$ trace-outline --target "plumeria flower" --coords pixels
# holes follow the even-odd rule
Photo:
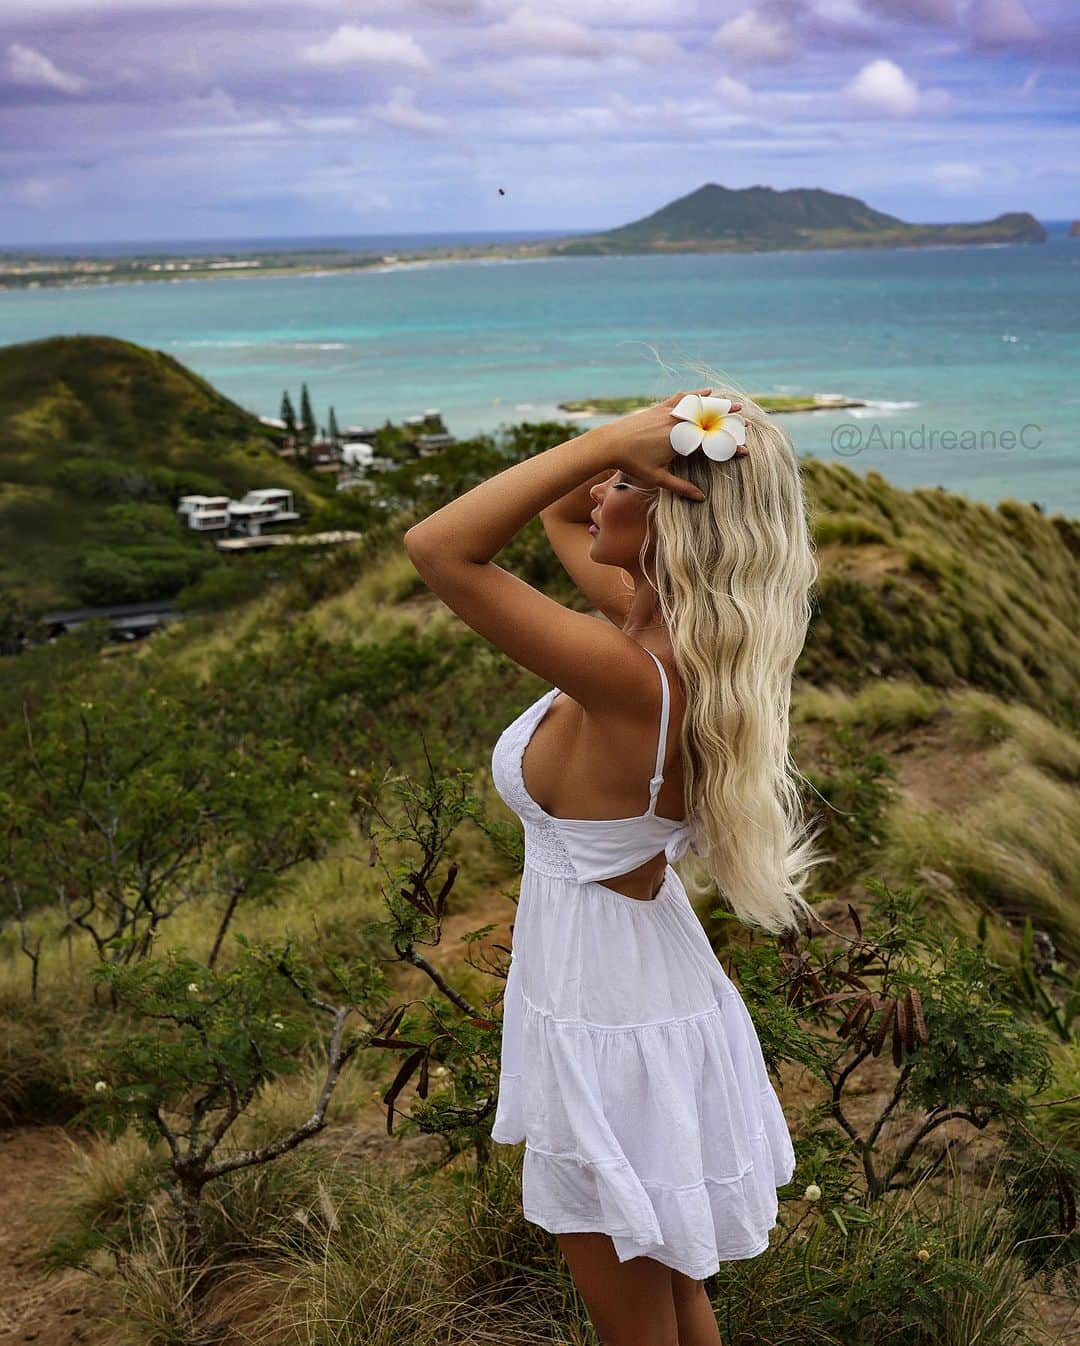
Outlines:
[[[104,1092],[108,1090],[108,1085],[106,1081],[103,1080],[99,1080],[95,1082],[94,1088],[96,1092]]]
[[[742,416],[730,413],[733,404],[730,399],[687,393],[669,413],[680,421],[670,431],[670,443],[676,452],[685,456],[700,448],[714,461],[724,461],[736,455],[737,450],[746,444],[746,423]]]
[[[187,991],[191,994],[197,994],[200,990],[199,984],[195,982],[192,982],[187,985]]]
[[[822,1194],[821,1189],[817,1184],[809,1184],[804,1191],[804,1199],[810,1201],[815,1201],[819,1200]]]

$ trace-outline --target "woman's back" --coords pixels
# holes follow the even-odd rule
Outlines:
[[[688,829],[683,796],[679,735],[683,705],[681,691],[656,652],[646,650],[658,672],[657,694],[632,722],[624,715],[591,714],[555,687],[508,727],[496,747],[493,763],[502,796],[522,817],[556,834],[578,875],[599,880],[625,896],[647,900],[654,896],[670,850],[678,851]]]

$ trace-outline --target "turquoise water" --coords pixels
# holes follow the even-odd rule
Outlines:
[[[1044,245],[762,254],[570,259],[432,265],[274,279],[259,277],[0,293],[0,344],[60,333],[111,334],[169,352],[256,414],[276,416],[286,386],[298,406],[301,381],[307,381],[320,423],[332,403],[340,424],[375,424],[438,407],[452,433],[462,437],[518,420],[567,417],[554,406],[561,399],[637,393],[660,397],[701,382],[687,363],[701,361],[755,392],[836,392],[870,401],[866,409],[784,417],[798,451],[843,461],[858,472],[873,468],[901,486],[940,485],[992,504],[1005,497],[1037,502],[1050,512],[1080,513],[1080,241],[1057,237]]]

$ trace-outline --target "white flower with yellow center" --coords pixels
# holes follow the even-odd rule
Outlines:
[[[709,458],[715,461],[724,461],[736,455],[737,450],[746,444],[746,424],[744,418],[731,412],[732,403],[730,399],[688,393],[669,413],[680,421],[670,431],[670,442],[676,453],[686,456],[701,448]]]

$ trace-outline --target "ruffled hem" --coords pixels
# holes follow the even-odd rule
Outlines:
[[[738,990],[725,975],[679,883],[671,878],[665,898],[643,904],[595,884],[576,887],[549,879],[542,885],[530,870],[519,911],[505,996],[499,1092],[490,1136],[497,1144],[526,1144],[521,1177],[524,1218],[552,1233],[597,1232],[611,1237],[619,1262],[646,1255],[696,1280],[712,1276],[723,1262],[751,1258],[766,1250],[778,1213],[777,1191],[794,1177],[795,1155],[783,1110],[768,1073],[754,1024]]]
[[[523,1212],[526,1219],[552,1233],[595,1232],[610,1235],[619,1262],[645,1255],[699,1281],[717,1272],[723,1262],[753,1258],[769,1248],[769,1232],[777,1225],[778,1205],[777,1189],[792,1180],[795,1164],[782,1143],[778,1151],[766,1124],[753,1141],[754,1160],[735,1178],[705,1176],[695,1183],[673,1186],[637,1176],[626,1160],[584,1161],[575,1156],[548,1154],[526,1143],[523,1167]]]

